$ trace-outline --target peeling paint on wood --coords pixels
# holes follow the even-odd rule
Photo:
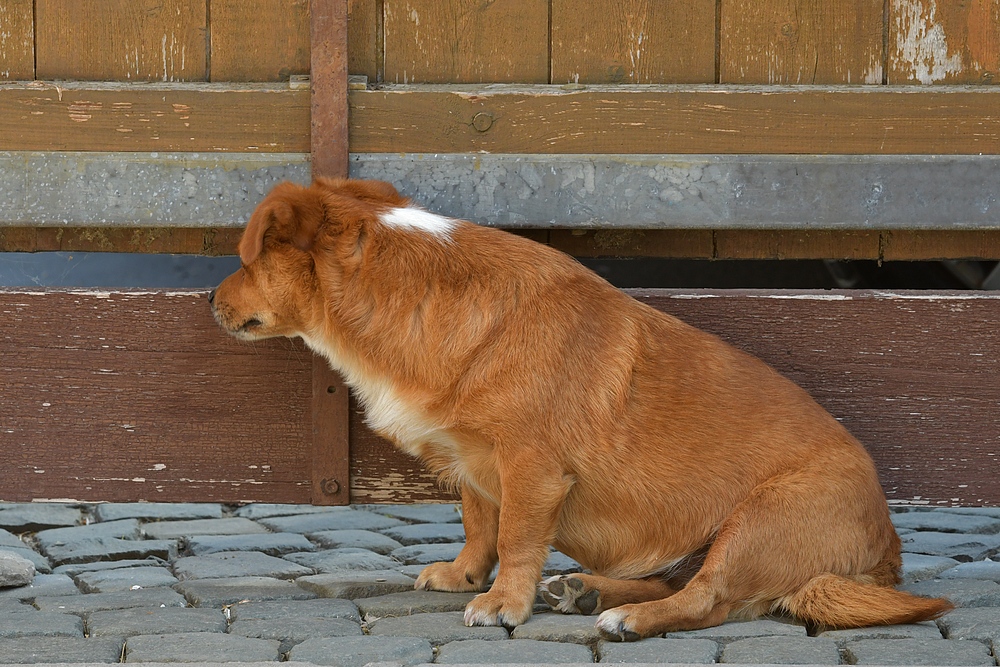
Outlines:
[[[33,0],[4,0],[0,5],[0,80],[29,80],[34,78],[34,45],[33,22]]]

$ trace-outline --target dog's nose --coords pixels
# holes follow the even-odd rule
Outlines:
[[[213,290],[209,293],[208,298],[208,300],[210,304],[214,304],[215,293],[216,294],[215,290]]]

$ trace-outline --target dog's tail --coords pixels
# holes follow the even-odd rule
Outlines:
[[[808,623],[829,628],[846,628],[913,623],[936,618],[953,609],[954,605],[946,599],[920,597],[888,587],[862,582],[832,574],[823,574],[812,579],[796,592],[783,600],[780,606]]]

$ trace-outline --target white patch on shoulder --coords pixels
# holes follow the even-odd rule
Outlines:
[[[412,229],[426,232],[432,235],[448,239],[452,231],[457,225],[459,221],[415,207],[400,207],[391,209],[381,214],[380,221],[384,224],[392,227]]]

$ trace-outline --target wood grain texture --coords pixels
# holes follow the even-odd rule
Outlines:
[[[309,0],[256,0],[251,3],[244,0],[211,0],[211,38],[210,81],[287,81],[291,75],[308,74],[310,59],[309,15]]]
[[[1000,0],[970,0],[966,2],[938,2],[934,0],[889,0],[888,45],[888,83],[893,84],[918,83],[922,84],[943,83],[1000,83]]]
[[[1000,88],[942,87],[914,93],[913,89],[745,87],[618,86],[566,91],[554,86],[388,86],[381,90],[353,90],[349,92],[351,152],[420,153],[476,152],[553,154],[672,153],[846,154],[996,154],[1000,149]],[[11,129],[0,136],[0,150],[309,152],[309,92],[270,84],[10,84],[0,85],[0,126]]]
[[[519,2],[484,2],[480,0],[384,0],[385,81],[395,83],[460,83],[497,82],[548,83],[548,0],[523,0]]]
[[[35,0],[37,74],[38,79],[145,81],[204,81],[207,76],[206,46],[207,18],[206,0],[73,0]]]
[[[821,0],[721,0],[720,82],[727,83],[773,84],[881,84],[883,77],[883,0],[858,0],[850,2],[828,2]]]
[[[315,399],[314,358],[298,344],[283,339],[250,346],[224,335],[211,318],[203,293],[158,291],[136,293],[0,291],[0,370],[6,382],[0,397],[0,448],[8,459],[0,474],[0,499],[32,499],[310,502],[313,443],[308,412]],[[1000,390],[994,381],[1000,366],[994,323],[1000,318],[1000,297],[990,293],[920,293],[633,290],[632,295],[755,354],[807,389],[870,449],[890,501],[973,505],[1000,504],[1000,488],[995,483],[996,457],[1000,455]],[[419,464],[367,430],[357,404],[349,407],[351,496],[352,502],[402,502],[452,499]]]
[[[382,80],[382,67],[384,59],[382,53],[381,28],[382,18],[379,12],[379,3],[375,0],[348,0],[348,69],[350,75],[365,75],[373,83]]]
[[[9,129],[0,135],[0,150],[149,151],[204,151],[309,152],[309,90],[290,90],[286,87],[244,84],[240,87],[218,84],[181,85],[177,84],[38,84],[0,85],[0,126]]]
[[[915,154],[994,153],[1000,149],[1000,99],[991,88],[953,88],[921,92],[870,87],[780,88],[588,87],[584,90],[564,91],[554,87],[484,87],[390,86],[383,90],[351,91],[351,148],[358,152],[608,153]],[[475,120],[491,119],[487,126]]]
[[[715,83],[716,0],[706,0],[682,3],[658,0],[553,0],[552,7],[551,83]]]
[[[876,232],[775,230],[579,230],[582,234],[567,230],[534,230],[520,229],[515,231],[578,257],[651,257],[699,259],[863,259],[893,261],[912,260],[967,259],[1000,260],[1000,230],[966,231],[926,231],[900,230]],[[243,228],[120,228],[84,227],[66,228],[0,227],[0,252],[119,252],[197,254],[209,256],[234,255]]]
[[[229,503],[239,499],[281,502],[310,501],[310,434],[307,425],[312,355],[287,339],[249,345],[225,335],[213,320],[203,292],[0,292],[0,369],[5,385],[0,395],[0,447],[7,461],[0,471],[0,496],[5,500],[72,498],[80,500],[163,501],[200,500]]]
[[[348,17],[346,0],[311,0],[311,79],[310,148],[312,173],[314,177],[347,178],[349,169],[348,134]]]
[[[34,80],[34,49],[33,0],[5,0],[0,6],[0,80]]]

